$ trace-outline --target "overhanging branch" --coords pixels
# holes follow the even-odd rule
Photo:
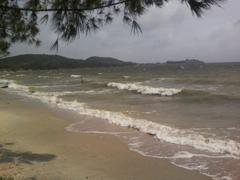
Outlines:
[[[95,7],[85,8],[87,7],[81,8],[57,8],[41,9],[35,9],[19,7],[4,6],[0,5],[0,9],[11,10],[29,11],[34,12],[44,12],[61,11],[87,11],[106,8],[109,7],[119,5],[124,3],[128,1],[131,1],[129,0],[123,0],[115,3],[107,4]]]

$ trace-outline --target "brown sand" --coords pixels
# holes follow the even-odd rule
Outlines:
[[[176,167],[165,160],[144,157],[134,152],[129,151],[127,145],[122,142],[116,137],[108,135],[100,135],[65,132],[64,128],[71,122],[64,117],[53,112],[43,104],[34,102],[23,97],[12,95],[0,90],[0,177],[10,175],[15,177],[15,179],[54,179],[58,180],[62,179],[77,180],[87,179],[94,180],[194,180],[206,180],[211,178],[206,177],[195,171],[190,171]]]

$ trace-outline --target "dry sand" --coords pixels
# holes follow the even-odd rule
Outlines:
[[[23,97],[10,94],[0,90],[0,177],[10,175],[16,179],[51,179],[82,180],[86,179],[95,180],[194,180],[206,180],[211,178],[206,177],[195,171],[189,171],[175,166],[171,164],[166,160],[145,157],[129,150],[126,144],[122,142],[116,137],[108,135],[72,133],[68,132],[64,129],[71,121],[71,117],[67,118],[58,113],[54,112],[46,106]]]

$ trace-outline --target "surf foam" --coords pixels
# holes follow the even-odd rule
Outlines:
[[[72,74],[74,75],[70,75],[70,77],[74,78],[78,78],[82,76],[80,75],[76,75]]]
[[[61,98],[59,98],[57,92],[56,94],[48,93],[40,92],[42,93],[29,93],[29,88],[26,86],[15,84],[12,80],[9,87],[20,91],[22,95],[27,95],[27,96],[41,100],[43,102],[53,104],[60,108],[72,110],[82,115],[86,115],[107,120],[110,123],[122,126],[136,129],[140,131],[154,136],[158,139],[170,143],[194,147],[195,149],[207,151],[214,153],[226,154],[233,158],[240,158],[240,143],[233,140],[227,139],[218,139],[213,136],[208,138],[192,130],[179,129],[153,122],[143,119],[137,119],[127,116],[120,112],[114,112],[103,110],[89,108],[86,104],[75,101],[65,101]]]
[[[153,95],[168,96],[172,96],[177,94],[181,92],[183,90],[181,89],[169,88],[165,88],[159,87],[161,88],[156,88],[149,86],[140,85],[139,83],[122,83],[110,82],[106,85],[109,87],[114,87],[120,90],[124,90],[133,91],[141,94],[148,95]]]

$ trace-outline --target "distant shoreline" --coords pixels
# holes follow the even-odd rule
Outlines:
[[[240,62],[230,62],[210,63],[206,63],[202,61],[195,59],[189,59],[178,61],[167,61],[163,63],[138,63],[123,61],[115,58],[109,57],[99,57],[95,56],[88,58],[84,60],[80,59],[73,59],[61,56],[55,55],[30,54],[29,54],[22,55],[9,57],[0,59],[0,70],[11,70],[15,71],[22,70],[41,70],[62,69],[66,69],[89,68],[93,68],[104,67],[102,68],[111,67],[126,67],[131,66],[135,67],[142,66],[193,66],[216,65],[214,64],[225,65],[227,64],[232,65],[240,65]]]

